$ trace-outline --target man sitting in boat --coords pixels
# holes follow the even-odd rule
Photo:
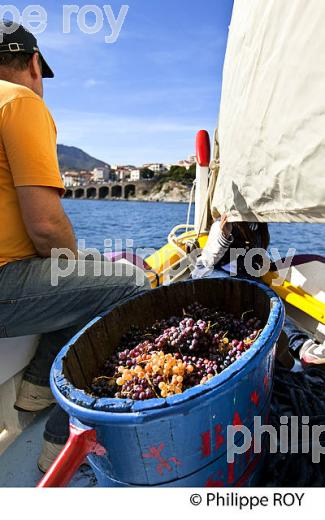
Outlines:
[[[128,268],[128,272],[122,276],[115,272],[115,267],[95,271],[95,261],[88,259],[83,261],[84,275],[79,276],[78,261],[72,273],[59,280],[58,286],[52,286],[51,279],[53,265],[51,255],[53,249],[66,249],[78,258],[77,246],[73,228],[62,207],[61,200],[64,189],[58,165],[55,124],[43,100],[43,78],[54,78],[53,73],[39,50],[36,38],[23,27],[11,22],[2,22],[0,53],[0,112],[1,134],[0,157],[0,211],[2,219],[0,230],[0,337],[11,337],[42,334],[36,354],[25,373],[16,404],[18,410],[37,412],[55,403],[49,385],[49,373],[54,358],[64,344],[92,319],[149,286],[142,276],[143,287],[139,287],[140,274],[137,268]],[[46,426],[43,452],[39,460],[40,470],[46,471],[66,442],[65,431],[60,431],[60,422],[56,416]],[[61,258],[56,260],[58,268],[65,270],[69,260]]]
[[[203,277],[212,271],[216,267],[222,268],[229,264],[231,259],[230,248],[242,248],[248,251],[254,248],[267,250],[270,243],[270,237],[267,223],[250,223],[244,222],[228,223],[226,215],[223,215],[220,222],[216,221],[212,226],[210,231],[208,240],[206,245],[197,261],[196,269],[192,272],[192,277],[197,279]],[[309,365],[323,367],[325,368],[325,343],[321,344],[315,343],[312,337],[302,330],[297,328],[293,322],[287,318],[284,329],[284,341],[294,355],[299,358],[304,365]],[[250,276],[246,271],[244,264],[243,256],[237,258],[236,272],[238,276],[245,277]],[[261,267],[258,262],[258,255],[255,260],[256,264],[252,266],[257,270]]]

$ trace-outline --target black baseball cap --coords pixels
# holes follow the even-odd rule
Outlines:
[[[34,35],[21,25],[8,20],[2,20],[0,23],[0,53],[18,53],[18,52],[32,55],[37,52],[39,54],[42,64],[42,74],[43,78],[53,78],[55,75],[45,60],[38,46],[37,40]]]

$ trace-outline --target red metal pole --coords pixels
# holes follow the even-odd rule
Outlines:
[[[105,452],[105,449],[98,445],[96,438],[96,430],[81,430],[70,424],[70,436],[65,446],[49,470],[37,486],[38,488],[59,487],[63,487],[68,484],[88,454],[95,453],[102,456]]]

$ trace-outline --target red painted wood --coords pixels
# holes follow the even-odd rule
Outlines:
[[[228,463],[228,484],[230,485],[234,483],[235,479],[235,463]],[[239,414],[238,411],[235,411],[233,419],[233,426],[235,427],[244,425]]]
[[[224,442],[224,437],[222,434],[221,436],[222,426],[221,424],[217,424],[215,427],[215,446],[216,450],[218,450]]]
[[[211,435],[210,431],[208,431],[201,434],[201,448],[203,457],[209,457],[211,454]]]
[[[251,394],[250,398],[252,403],[257,407],[258,407],[260,398],[259,399],[259,395],[257,391],[253,391]]]
[[[234,472],[235,474],[235,463],[229,463],[228,466],[228,484],[231,485],[234,483],[235,479]]]
[[[97,443],[95,430],[82,430],[70,425],[70,436],[64,448],[46,474],[40,482],[37,487],[41,488],[58,487],[65,487],[70,481],[88,454],[95,453],[98,455],[104,455],[106,451],[104,448]]]
[[[200,130],[197,134],[196,139],[196,155],[199,166],[204,167],[208,167],[210,164],[211,153],[210,138],[208,132],[204,130]]]
[[[233,426],[242,426],[243,424],[243,423],[238,412],[236,411],[234,415],[233,422]]]
[[[257,454],[252,461],[242,476],[237,482],[235,486],[238,487],[244,487],[246,486],[249,479],[252,475],[257,466],[260,461],[261,457],[261,454]]]
[[[214,480],[213,478],[209,478],[205,484],[205,487],[211,487],[209,488],[218,487],[224,487],[224,482],[221,480]]]
[[[170,473],[173,469],[171,463],[173,463],[176,467],[182,464],[176,457],[171,457],[167,459],[163,457],[162,452],[166,446],[162,443],[157,447],[151,447],[148,453],[145,453],[142,455],[144,459],[155,459],[158,464],[156,466],[156,471],[161,475],[163,475],[165,469]]]

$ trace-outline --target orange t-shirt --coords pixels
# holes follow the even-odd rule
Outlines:
[[[56,128],[53,120],[43,100],[31,90],[25,87],[4,81],[0,81],[0,267],[7,263],[36,255],[36,250],[27,233],[22,217],[17,196],[16,187],[23,186],[44,186],[57,188],[63,193],[64,188],[59,169],[56,144]]]

